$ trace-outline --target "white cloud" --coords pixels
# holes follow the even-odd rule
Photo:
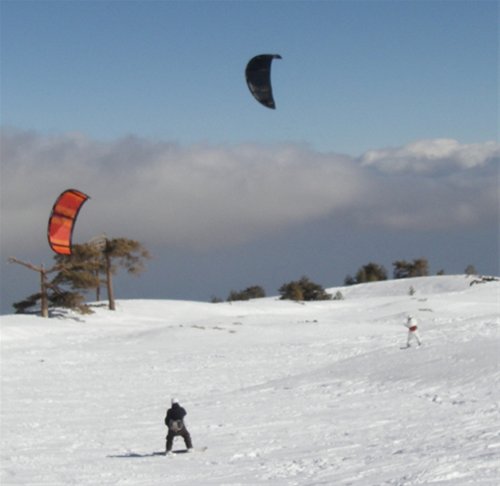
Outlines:
[[[498,209],[496,172],[499,148],[494,142],[464,146],[450,140],[421,141],[398,149],[369,152],[359,159],[333,154],[320,153],[304,146],[290,145],[183,146],[131,137],[109,142],[91,140],[75,133],[51,137],[33,133],[5,130],[2,135],[1,211],[2,215],[2,251],[12,251],[22,245],[45,245],[46,225],[51,206],[59,193],[72,186],[92,196],[80,213],[75,241],[83,241],[104,232],[111,236],[125,236],[138,239],[147,245],[188,245],[201,247],[244,242],[291,225],[298,225],[326,217],[356,224],[377,224],[392,228],[429,228],[471,226],[495,219]]]
[[[418,141],[399,147],[367,151],[360,159],[363,166],[370,166],[389,173],[400,172],[409,172],[429,174],[456,169],[471,169],[484,166],[493,159],[500,159],[500,145],[495,142],[488,142],[464,145],[453,139],[435,139]]]

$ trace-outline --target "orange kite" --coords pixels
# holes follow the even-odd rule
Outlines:
[[[70,189],[63,192],[57,199],[52,209],[51,215],[49,219],[48,228],[48,237],[49,245],[55,253],[66,255],[71,255],[72,249],[72,236],[75,222],[81,207],[89,198],[86,194],[74,189]]]

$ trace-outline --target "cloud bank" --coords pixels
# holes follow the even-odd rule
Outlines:
[[[499,150],[497,142],[491,142],[463,145],[452,139],[433,139],[417,141],[401,147],[368,151],[360,159],[363,166],[372,166],[386,173],[401,173],[430,174],[448,173],[455,170],[480,168],[495,160],[498,162]]]
[[[465,229],[498,223],[498,166],[500,158],[500,145],[494,142],[464,145],[454,140],[440,139],[418,141],[402,147],[370,151],[358,157],[318,152],[306,146],[287,144],[278,145],[188,146],[133,137],[108,142],[93,140],[78,134],[64,134],[55,136],[5,129],[1,135],[1,231],[2,251],[12,251],[20,246],[45,244],[46,225],[51,206],[60,192],[72,186],[92,196],[81,211],[75,241],[80,242],[102,233],[139,239],[148,246],[176,245],[203,248],[241,243],[287,227],[324,219],[339,225],[380,226],[398,230]]]

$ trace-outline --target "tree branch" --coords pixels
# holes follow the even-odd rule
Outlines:
[[[27,268],[36,272],[48,274],[58,270],[65,267],[64,266],[63,264],[59,264],[53,267],[48,269],[44,269],[43,265],[39,266],[37,266],[28,262],[25,262],[14,257],[9,257],[8,260],[9,263],[16,263],[26,267]]]

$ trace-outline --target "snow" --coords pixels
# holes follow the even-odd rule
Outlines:
[[[269,298],[243,302],[211,304],[198,302],[139,300],[119,301],[115,313],[98,306],[92,316],[62,313],[54,319],[10,315],[1,317],[1,485],[10,485],[306,485],[500,485],[500,373],[499,369],[500,281],[470,286],[470,276],[444,276],[390,281],[331,289],[330,293],[342,292],[344,300],[298,303]],[[187,422],[195,447],[208,447],[206,451],[165,457],[165,411],[174,395],[188,411]],[[400,349],[406,342],[405,316],[410,313],[417,317],[424,346]],[[176,439],[173,450],[185,448],[181,438]]]

